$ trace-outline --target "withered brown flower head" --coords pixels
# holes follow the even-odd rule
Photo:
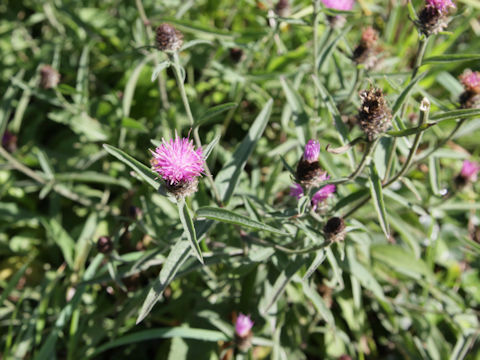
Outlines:
[[[355,49],[353,53],[353,59],[356,64],[363,64],[365,69],[369,70],[375,67],[378,62],[378,55],[382,49],[377,45],[378,37],[378,32],[371,27],[369,27],[363,30],[361,39],[359,43]]]
[[[344,240],[346,233],[346,229],[345,224],[343,219],[338,217],[333,217],[328,220],[323,229],[324,233],[328,242],[340,242]]]
[[[368,90],[362,90],[359,95],[363,101],[359,110],[358,119],[361,128],[365,133],[369,141],[373,141],[378,135],[385,132],[390,125],[392,116],[385,99],[382,90],[377,88],[373,88]]]
[[[157,27],[156,32],[156,46],[159,50],[164,51],[173,51],[173,52],[177,51],[182,47],[183,43],[183,34],[173,26],[167,23],[163,23]]]

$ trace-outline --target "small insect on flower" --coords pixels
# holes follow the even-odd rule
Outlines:
[[[179,198],[183,198],[197,191],[198,177],[203,173],[204,160],[201,148],[195,150],[192,139],[184,138],[180,138],[175,131],[175,138],[168,141],[162,138],[162,144],[156,148],[155,152],[151,151],[153,157],[151,160],[152,170],[158,173],[165,182],[167,191]]]
[[[459,100],[461,108],[467,109],[472,108],[480,108],[480,72],[466,69],[463,74],[459,76],[460,81],[464,88],[464,92],[460,96]]]

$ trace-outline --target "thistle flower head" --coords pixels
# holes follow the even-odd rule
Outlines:
[[[449,8],[454,8],[456,7],[454,3],[450,0],[426,0],[426,6],[432,7],[443,13],[448,12]]]
[[[288,0],[280,0],[276,3],[275,8],[275,13],[280,16],[283,17],[287,17],[290,13],[290,5]]]
[[[303,189],[301,185],[297,183],[294,183],[290,188],[290,196],[300,199],[303,195]]]
[[[102,236],[98,239],[97,244],[97,250],[101,253],[106,254],[110,253],[113,249],[113,243],[112,239],[108,236]]]
[[[348,11],[352,10],[355,0],[322,0],[323,3],[325,7],[337,10]]]
[[[365,44],[366,45],[368,45],[376,43],[378,39],[378,32],[372,27],[370,26],[362,30],[361,42]]]
[[[162,139],[162,144],[156,148],[155,152],[151,151],[153,156],[151,160],[152,169],[156,172],[165,180],[168,190],[176,195],[186,196],[196,191],[197,177],[200,176],[203,170],[204,160],[201,147],[195,151],[193,141],[186,138],[181,138],[175,132],[175,139],[170,139],[167,143],[166,139]]]
[[[475,72],[469,69],[468,69],[464,71],[464,72],[459,78],[466,91],[469,91],[477,94],[480,93],[480,72],[477,71]]]
[[[333,217],[328,220],[323,229],[324,233],[328,242],[339,242],[344,240],[346,233],[346,229],[345,224],[343,219],[338,217]]]
[[[174,51],[174,52],[179,50],[183,44],[183,34],[172,25],[167,23],[163,23],[157,27],[156,32],[156,45],[159,50],[164,51]]]
[[[252,327],[253,327],[254,323],[249,316],[243,315],[245,314],[240,313],[237,318],[236,320],[235,327],[235,332],[238,337],[243,338],[247,337],[250,333]]]
[[[375,67],[378,62],[378,53],[380,52],[380,48],[377,46],[378,36],[378,32],[370,26],[363,30],[360,42],[354,50],[353,55],[353,60],[358,64],[363,64],[365,69],[369,70]]]
[[[321,203],[327,199],[332,196],[332,195],[336,190],[336,186],[332,184],[328,184],[323,187],[314,194],[311,201],[313,211],[315,211],[319,205],[319,203]]]
[[[477,176],[480,170],[480,164],[476,163],[477,162],[472,162],[468,160],[464,160],[460,174],[460,175],[465,178],[469,181],[475,181],[477,180]]]
[[[360,96],[362,100],[362,104],[359,110],[358,119],[361,127],[367,136],[369,141],[373,141],[380,133],[384,133],[390,125],[392,116],[385,99],[382,90],[373,87],[372,89],[361,91]]]
[[[305,161],[312,162],[317,162],[319,157],[320,151],[320,143],[315,140],[309,140],[306,145],[305,148],[303,158]]]

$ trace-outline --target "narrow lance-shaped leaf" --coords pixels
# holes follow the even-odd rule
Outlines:
[[[106,151],[127,165],[135,171],[141,178],[155,189],[157,190],[160,186],[160,183],[156,181],[156,177],[154,173],[146,166],[121,150],[108,144],[103,145]]]
[[[287,235],[287,234],[273,227],[254,220],[242,215],[240,215],[232,211],[221,208],[209,207],[204,207],[199,209],[196,213],[197,217],[203,217],[214,220],[222,222],[234,224],[245,227],[260,231],[262,230],[274,233],[281,235]]]
[[[202,254],[198,243],[194,225],[189,211],[188,206],[183,199],[178,202],[179,217],[184,228],[185,233],[189,241],[193,251],[198,260],[203,264],[204,263]]]
[[[274,100],[270,99],[259,114],[250,128],[246,136],[234,153],[232,158],[219,172],[215,180],[216,183],[223,202],[228,203],[238,183],[242,171],[245,166],[248,159],[252,152],[254,147],[262,135],[270,117],[273,101]]]
[[[479,60],[480,58],[480,54],[446,54],[444,55],[434,56],[426,58],[423,60],[422,65],[429,64],[448,63],[455,62],[470,61]]]
[[[390,234],[385,207],[383,195],[382,190],[382,184],[374,164],[373,161],[370,165],[370,190],[374,206],[377,213],[381,228],[388,240]]]

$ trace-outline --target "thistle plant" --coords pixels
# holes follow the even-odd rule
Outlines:
[[[99,3],[88,0],[77,6],[62,0],[0,8],[8,41],[2,41],[1,68],[0,145],[0,358],[31,359],[169,358],[248,359],[475,359],[480,351],[479,331],[480,240],[479,191],[480,67],[479,9],[470,1],[454,2],[450,0],[381,1],[325,0],[184,2],[180,1]]]

